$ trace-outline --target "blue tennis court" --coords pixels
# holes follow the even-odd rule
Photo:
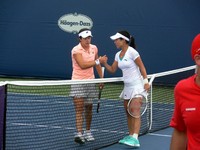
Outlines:
[[[39,95],[17,94],[8,94],[7,115],[7,127],[6,131],[7,136],[6,141],[6,145],[7,149],[12,149],[16,144],[22,149],[27,149],[31,146],[33,148],[41,148],[42,145],[44,148],[53,149],[65,149],[66,147],[72,149],[88,149],[98,147],[101,145],[106,145],[109,141],[105,140],[105,136],[107,139],[111,138],[110,142],[116,141],[125,135],[127,130],[126,125],[124,120],[125,118],[121,101],[105,101],[101,103],[100,113],[96,114],[94,106],[94,113],[92,125],[92,130],[94,135],[96,139],[95,143],[87,143],[81,146],[75,143],[74,142],[74,133],[76,132],[75,123],[75,115],[73,103],[72,99],[66,97],[56,96],[48,96],[48,98],[44,96]],[[112,111],[113,106],[119,112],[115,115]],[[119,127],[119,122],[123,123]],[[118,118],[120,113],[121,119]],[[113,123],[115,120],[117,123]]]
[[[16,148],[16,146],[20,149],[67,149],[97,149],[101,146],[115,144],[103,149],[128,149],[133,147],[117,144],[116,144],[118,140],[125,136],[128,133],[125,114],[123,106],[123,101],[119,100],[112,100],[102,99],[101,103],[100,112],[96,114],[96,100],[94,101],[92,129],[95,138],[95,142],[89,142],[83,145],[76,144],[74,141],[74,133],[76,132],[75,123],[75,115],[73,101],[71,98],[65,96],[45,95],[38,94],[8,93],[7,100],[6,142],[6,149],[12,150]],[[142,146],[141,149],[148,147],[148,149],[156,147],[157,149],[156,142],[158,145],[158,140],[169,145],[170,133],[166,133],[171,129],[166,130],[144,135],[139,138]],[[153,113],[158,117],[154,117],[152,126],[158,128],[162,125],[159,118],[162,118],[163,122],[168,124],[171,113],[172,105],[155,103],[157,104],[153,104]],[[143,117],[142,115],[142,122],[141,133],[144,133],[148,131],[150,118],[149,115],[149,110]],[[160,116],[161,112],[165,114],[166,118]]]
[[[152,133],[148,133],[144,135],[139,137],[140,142],[141,146],[139,149],[142,150],[169,150],[170,146],[171,135],[173,130],[172,128],[168,128]],[[101,150],[123,150],[134,149],[132,147],[120,144],[116,143],[118,144],[111,145],[111,146],[100,149]]]

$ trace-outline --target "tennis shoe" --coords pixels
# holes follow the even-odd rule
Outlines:
[[[95,140],[91,132],[92,131],[84,131],[84,134],[83,135],[86,141],[94,141]]]
[[[78,134],[76,135],[75,136],[74,140],[76,143],[83,144],[85,143],[85,140],[82,134],[80,134],[82,135]]]
[[[121,144],[125,144],[123,143],[131,136],[127,135],[129,136],[125,136],[123,139],[119,140],[120,145]]]
[[[137,148],[141,147],[140,146],[139,140],[131,136],[128,137],[130,138],[127,138],[124,142],[125,145],[127,145]]]

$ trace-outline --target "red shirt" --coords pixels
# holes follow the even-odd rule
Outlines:
[[[200,88],[195,82],[196,75],[194,75],[186,79],[180,81],[176,86],[174,91],[175,101],[175,107],[173,116],[170,123],[170,126],[180,131],[185,131],[187,135],[188,141],[188,150],[195,150],[200,149]]]

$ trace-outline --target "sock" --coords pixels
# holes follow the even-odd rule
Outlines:
[[[131,136],[134,137],[136,139],[138,139],[138,134],[135,133]]]
[[[85,133],[90,133],[91,131],[90,130],[86,130]]]
[[[82,136],[82,133],[80,132],[77,133],[78,136]]]

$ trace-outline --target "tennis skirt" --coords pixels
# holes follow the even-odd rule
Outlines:
[[[143,86],[138,86],[140,85],[134,86],[126,86],[125,84],[124,88],[119,97],[125,100],[128,100],[132,98],[142,97],[147,98],[148,94],[147,90],[146,92]]]
[[[94,101],[92,100],[98,97],[98,92],[96,88],[96,84],[74,84],[76,85],[71,85],[71,90],[69,96],[75,98],[73,97],[79,98],[83,98],[86,104],[87,103],[91,103]]]

